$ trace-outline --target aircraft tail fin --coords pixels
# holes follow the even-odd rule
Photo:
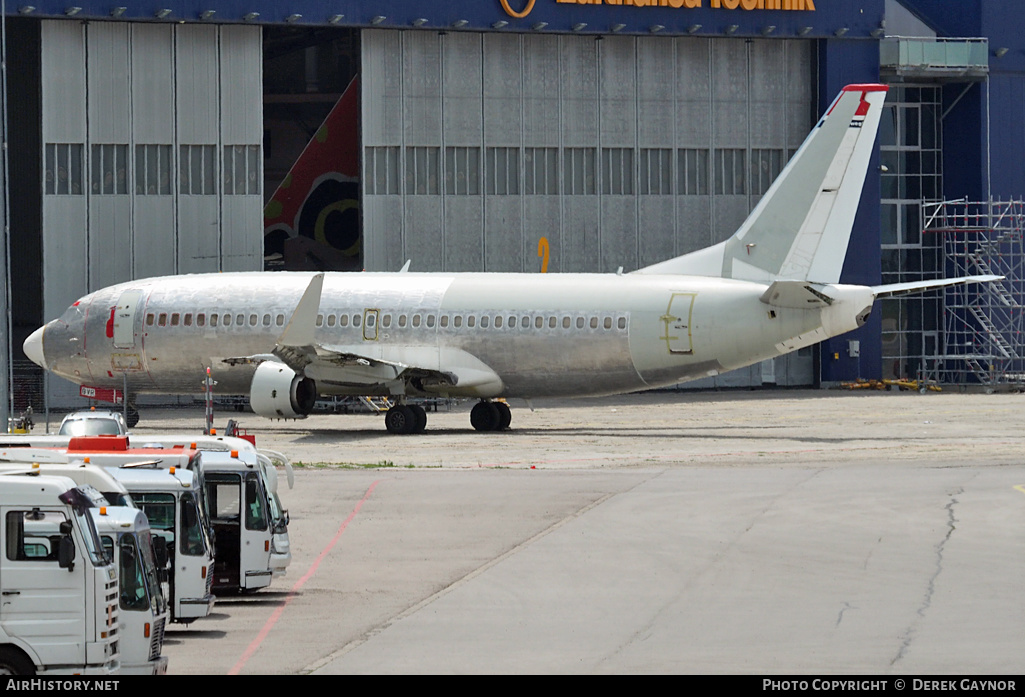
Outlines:
[[[640,269],[635,273],[704,275],[764,282],[787,279],[826,283],[838,283],[874,144],[887,87],[879,84],[846,85],[740,228],[728,240],[708,248]]]

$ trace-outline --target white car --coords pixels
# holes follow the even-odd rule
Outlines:
[[[120,411],[91,409],[69,413],[63,420],[58,431],[58,435],[80,436],[107,435],[124,435],[129,432],[123,415]]]

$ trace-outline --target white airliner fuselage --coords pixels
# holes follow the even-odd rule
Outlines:
[[[871,308],[872,290],[857,286],[828,286],[835,302],[801,309],[774,307],[760,300],[767,285],[729,279],[652,275],[407,274],[326,273],[316,321],[315,343],[346,355],[380,361],[373,380],[359,359],[308,366],[304,374],[315,381],[320,394],[465,396],[486,398],[601,395],[671,385],[748,365],[856,328]],[[236,273],[158,278],[118,285],[88,295],[46,328],[43,358],[47,369],[81,384],[121,389],[126,375],[130,393],[187,393],[196,392],[206,367],[211,367],[218,393],[247,393],[253,380],[254,362],[224,360],[270,353],[315,274]],[[123,293],[139,293],[134,310],[122,317],[111,316]],[[115,324],[132,326],[116,347]],[[400,366],[416,366],[420,379],[403,376]]]

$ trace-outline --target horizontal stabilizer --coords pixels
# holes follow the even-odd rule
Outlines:
[[[875,298],[884,298],[916,293],[954,285],[991,282],[1002,280],[1004,276],[992,275],[975,276],[902,283],[873,286],[872,291]]]

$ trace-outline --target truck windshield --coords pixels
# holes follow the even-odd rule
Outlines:
[[[125,610],[138,611],[144,611],[149,609],[151,605],[147,588],[147,581],[139,544],[134,535],[124,534],[119,537],[119,553],[118,557],[120,596],[120,607]]]
[[[149,593],[151,609],[154,614],[160,614],[166,611],[167,607],[158,579],[156,565],[153,553],[153,543],[151,534],[147,529],[138,533],[143,568]]]
[[[181,496],[181,510],[182,532],[180,550],[182,554],[193,556],[203,555],[210,547],[198,504],[191,492],[184,492]]]
[[[246,529],[262,531],[266,530],[268,525],[267,502],[265,493],[261,484],[260,477],[257,473],[251,472],[245,475],[245,502],[246,506],[245,517],[245,523]]]
[[[88,557],[94,566],[104,566],[113,562],[105,552],[91,515],[86,510],[75,508],[74,513],[75,517],[78,522],[84,540],[86,556]]]

